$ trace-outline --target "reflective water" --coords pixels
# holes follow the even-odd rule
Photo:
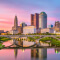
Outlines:
[[[52,48],[46,49],[40,48],[38,49],[4,49],[0,50],[0,60],[60,60],[60,52],[59,54],[60,49],[56,49]]]
[[[16,46],[17,48],[17,45],[22,46],[23,44],[23,47],[27,47],[35,44],[35,42],[23,41],[11,40],[5,42],[2,44],[6,46],[5,47],[11,46],[12,44],[13,48],[15,44]]]
[[[15,48],[17,49],[4,49],[0,50],[0,60],[60,60],[60,49],[58,48],[47,48],[49,49],[44,48],[32,49],[19,49]],[[3,43],[5,46],[6,47],[16,43],[19,45],[20,45],[22,44],[18,41],[15,41],[11,40]],[[15,45],[15,47],[16,47],[16,46]]]

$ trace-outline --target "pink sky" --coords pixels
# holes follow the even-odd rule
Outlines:
[[[60,17],[58,15],[56,15],[59,12],[59,8],[57,9],[56,7],[53,9],[51,5],[51,9],[50,6],[47,6],[46,4],[43,5],[43,3],[41,3],[41,6],[40,3],[38,1],[36,2],[36,0],[35,0],[35,2],[32,2],[31,1],[29,2],[29,1],[24,2],[19,0],[17,1],[13,1],[11,0],[10,2],[9,1],[0,1],[0,30],[4,30],[7,31],[7,30],[11,30],[14,22],[14,18],[16,14],[18,18],[18,24],[20,25],[20,23],[25,22],[26,24],[30,25],[30,14],[34,14],[34,13],[41,13],[43,11],[46,12],[48,17],[47,19],[48,20],[48,23],[47,23],[48,25],[53,24],[54,25],[55,21],[58,21]],[[47,1],[45,3],[47,3],[48,4]],[[24,3],[22,4],[22,2]],[[40,1],[43,2],[43,1]],[[21,2],[19,3],[19,2]],[[37,4],[38,3],[38,4]],[[45,5],[46,5],[46,6]]]
[[[6,30],[4,31],[8,30],[12,30],[11,29],[13,25],[15,15],[17,15],[18,19],[18,22],[20,26],[20,23],[25,22],[28,24],[30,24],[30,16],[28,11],[25,11],[21,9],[20,10],[15,8],[13,9],[14,8],[9,8],[5,6],[0,6],[1,7],[0,10],[0,30]],[[19,15],[19,13],[20,13],[20,14]],[[26,15],[25,16],[25,14],[26,14]],[[29,17],[29,18],[28,19],[28,17]]]

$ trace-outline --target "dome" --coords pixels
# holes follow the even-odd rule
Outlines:
[[[41,12],[40,14],[47,14],[45,12]]]

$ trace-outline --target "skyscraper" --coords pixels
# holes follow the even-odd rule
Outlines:
[[[34,14],[31,14],[31,25],[34,25]]]
[[[60,22],[58,21],[55,22],[55,27],[56,27],[60,28]]]
[[[15,16],[14,23],[14,27],[17,27],[18,25],[18,21],[17,16]]]
[[[39,27],[39,14],[37,13],[34,14],[36,15],[32,14],[31,15],[31,25],[35,26],[37,30]]]
[[[60,22],[59,21],[55,21],[55,24],[53,28],[56,32],[60,32]]]
[[[18,21],[17,16],[15,16],[14,21],[14,27],[13,25],[12,30],[17,30],[18,26]]]
[[[45,12],[41,12],[39,15],[39,28],[47,28],[47,14]]]
[[[13,31],[18,31],[18,33],[22,33],[23,31],[22,32],[22,27],[18,26],[18,21],[17,16],[15,16],[14,21],[14,26],[12,28]]]

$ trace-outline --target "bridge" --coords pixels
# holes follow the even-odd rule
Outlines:
[[[58,37],[60,37],[60,35],[0,35],[0,37],[3,37],[12,38],[10,39],[17,38],[13,41],[16,41],[16,39],[24,39],[22,40],[26,39],[27,41],[27,37],[32,37],[39,36],[40,38],[35,40],[38,42],[39,42],[39,40],[45,37],[52,37],[56,39],[60,40],[59,38],[55,38]],[[11,46],[16,45],[18,49],[19,48],[21,47],[22,48],[24,47],[22,45],[20,46],[16,44],[16,42],[10,46],[9,46],[5,48],[14,48],[16,47],[11,47]],[[28,48],[31,47],[35,47],[39,45],[37,44],[35,44],[31,46],[28,46]],[[41,46],[40,45],[40,47],[41,47]]]
[[[36,42],[33,44],[28,46],[24,46],[23,43],[23,41],[18,41],[15,39],[11,40],[14,42],[10,45],[3,48],[24,48],[25,47],[26,48],[37,47],[38,45]],[[40,46],[41,45],[39,45],[39,46]]]
[[[0,35],[0,37],[5,37],[13,39],[14,38],[18,39],[19,38],[24,40],[25,39],[26,41],[27,37],[32,37],[39,36],[40,37],[38,40],[42,39],[41,38],[48,37],[52,37],[56,39],[60,40],[59,38],[55,38],[58,37],[60,37],[60,35]]]
[[[4,37],[11,38],[17,37],[15,38],[24,37],[32,37],[37,36],[44,37],[42,36],[47,37],[58,37],[56,36],[60,37],[60,35],[0,35],[0,37]]]

